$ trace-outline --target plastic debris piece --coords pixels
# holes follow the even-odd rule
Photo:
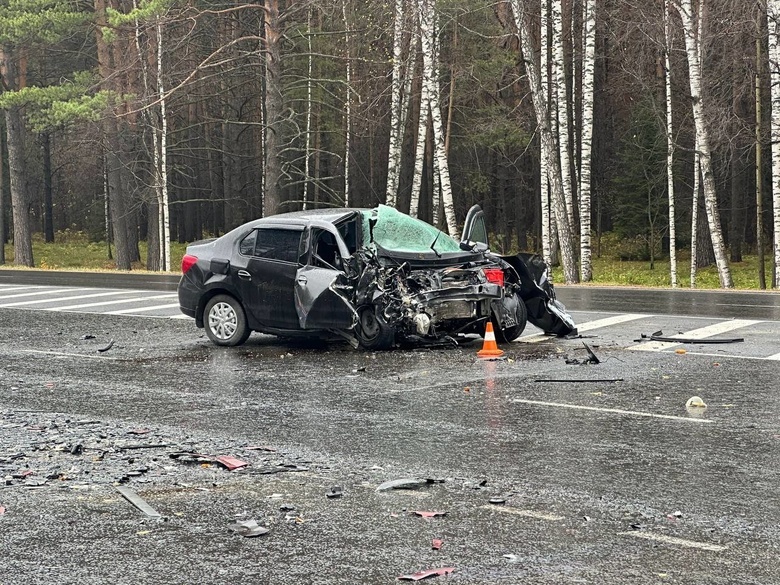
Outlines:
[[[84,448],[82,444],[75,444],[77,445],[73,445],[69,451],[69,454],[79,456],[77,455],[82,455],[84,451]]]
[[[228,526],[228,528],[246,538],[261,536],[269,533],[270,529],[259,525],[254,519],[243,521],[239,521]]]
[[[676,351],[674,352],[679,355],[683,355],[687,353],[688,352],[684,349],[680,349],[682,348],[674,350]]]
[[[331,486],[326,493],[326,497],[330,499],[338,498],[343,495],[343,490],[341,486]]]
[[[96,350],[101,353],[109,351],[113,346],[114,345],[114,341],[112,338],[105,347],[99,348]]]
[[[118,486],[117,489],[124,498],[147,516],[151,518],[160,518],[161,514],[155,510],[142,498],[131,489],[123,486]]]
[[[258,450],[268,452],[277,452],[277,449],[272,447],[266,446],[247,446],[243,448],[246,450]]]
[[[432,549],[435,550],[439,550],[442,548],[443,544],[443,540],[438,538],[434,538],[433,540],[432,538]]]
[[[443,568],[424,570],[413,574],[403,575],[398,577],[398,580],[418,581],[424,579],[436,576],[445,576],[455,571],[454,567],[443,567]]]
[[[489,503],[492,504],[497,505],[501,505],[506,503],[506,499],[501,497],[494,497],[489,499]]]
[[[509,563],[516,563],[520,560],[519,559],[518,555],[514,554],[504,554],[503,557],[506,558]]]
[[[138,429],[133,429],[128,431],[127,434],[136,435],[144,435],[150,432],[150,429],[146,428],[140,428]]]
[[[243,468],[249,465],[249,463],[238,459],[231,456],[224,455],[216,457],[215,461],[222,465],[230,471]]]
[[[2,506],[0,506],[0,515],[1,515],[5,514],[6,510],[6,508]]]
[[[81,340],[91,340],[96,338],[96,336],[89,334],[85,334],[80,337]]]
[[[428,519],[433,518],[438,516],[442,516],[446,515],[446,512],[430,511],[412,511],[416,515]]]
[[[376,489],[376,491],[384,491],[398,489],[415,489],[427,484],[428,480],[416,478],[401,478],[403,479],[390,480],[379,485]]]
[[[690,397],[686,403],[686,408],[692,408],[690,407],[701,408],[705,408],[707,407],[706,403],[702,399],[702,398],[698,396]]]

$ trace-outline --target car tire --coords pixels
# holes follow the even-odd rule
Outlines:
[[[382,350],[392,348],[395,342],[395,332],[394,328],[387,324],[384,318],[379,314],[373,305],[366,305],[358,309],[358,321],[355,328],[357,338],[360,344],[364,349],[371,350]]]
[[[509,310],[515,311],[515,319],[516,325],[502,329],[494,312],[493,316],[493,324],[497,341],[503,343],[509,343],[520,337],[526,326],[527,322],[527,312],[525,304],[519,297],[515,297],[516,301],[511,304],[513,305]]]
[[[208,301],[204,310],[204,327],[209,338],[214,344],[221,346],[237,346],[243,344],[251,334],[243,307],[234,297],[227,295],[217,295]]]

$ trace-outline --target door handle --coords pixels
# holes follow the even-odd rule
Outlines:
[[[251,274],[247,271],[242,269],[238,271],[238,275],[240,279],[249,280],[251,280]]]
[[[308,280],[306,276],[304,275],[302,275],[297,278],[297,283],[302,286],[304,286],[307,284]]]

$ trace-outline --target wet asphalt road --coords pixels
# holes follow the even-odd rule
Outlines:
[[[780,322],[754,308],[725,316],[648,315],[633,306],[619,311],[574,310],[585,339],[565,340],[529,336],[507,348],[507,361],[481,363],[475,356],[479,341],[453,350],[358,352],[341,343],[324,345],[293,343],[255,334],[242,349],[215,349],[190,321],[0,309],[0,479],[0,583],[387,583],[424,568],[454,567],[456,572],[431,582],[486,583],[779,583],[780,509],[778,505]],[[718,345],[683,344],[657,347],[636,340],[641,333],[702,332],[720,337],[745,336],[742,343]],[[181,451],[234,456],[251,464],[233,473],[214,463],[186,463],[169,456]],[[117,484],[129,486],[165,517],[149,520],[117,493]],[[228,530],[230,523],[251,517],[270,529],[268,535],[246,539]],[[414,490],[376,492],[381,482],[410,476],[438,480]],[[585,359],[584,340],[602,361],[597,366],[565,363]],[[684,404],[692,395],[701,395],[709,407],[687,411]],[[428,520],[411,514],[415,510],[447,512]],[[326,498],[328,488],[342,486],[342,498]],[[444,541],[440,550],[431,548],[434,537]]]

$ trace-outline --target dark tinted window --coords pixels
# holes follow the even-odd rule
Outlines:
[[[254,256],[265,258],[280,260],[293,263],[298,263],[300,241],[302,232],[300,231],[272,228],[274,229],[260,229],[256,231],[254,251]]]
[[[240,253],[243,255],[250,256],[254,254],[254,250],[255,246],[257,231],[253,230],[250,234],[243,239],[240,244]]]

